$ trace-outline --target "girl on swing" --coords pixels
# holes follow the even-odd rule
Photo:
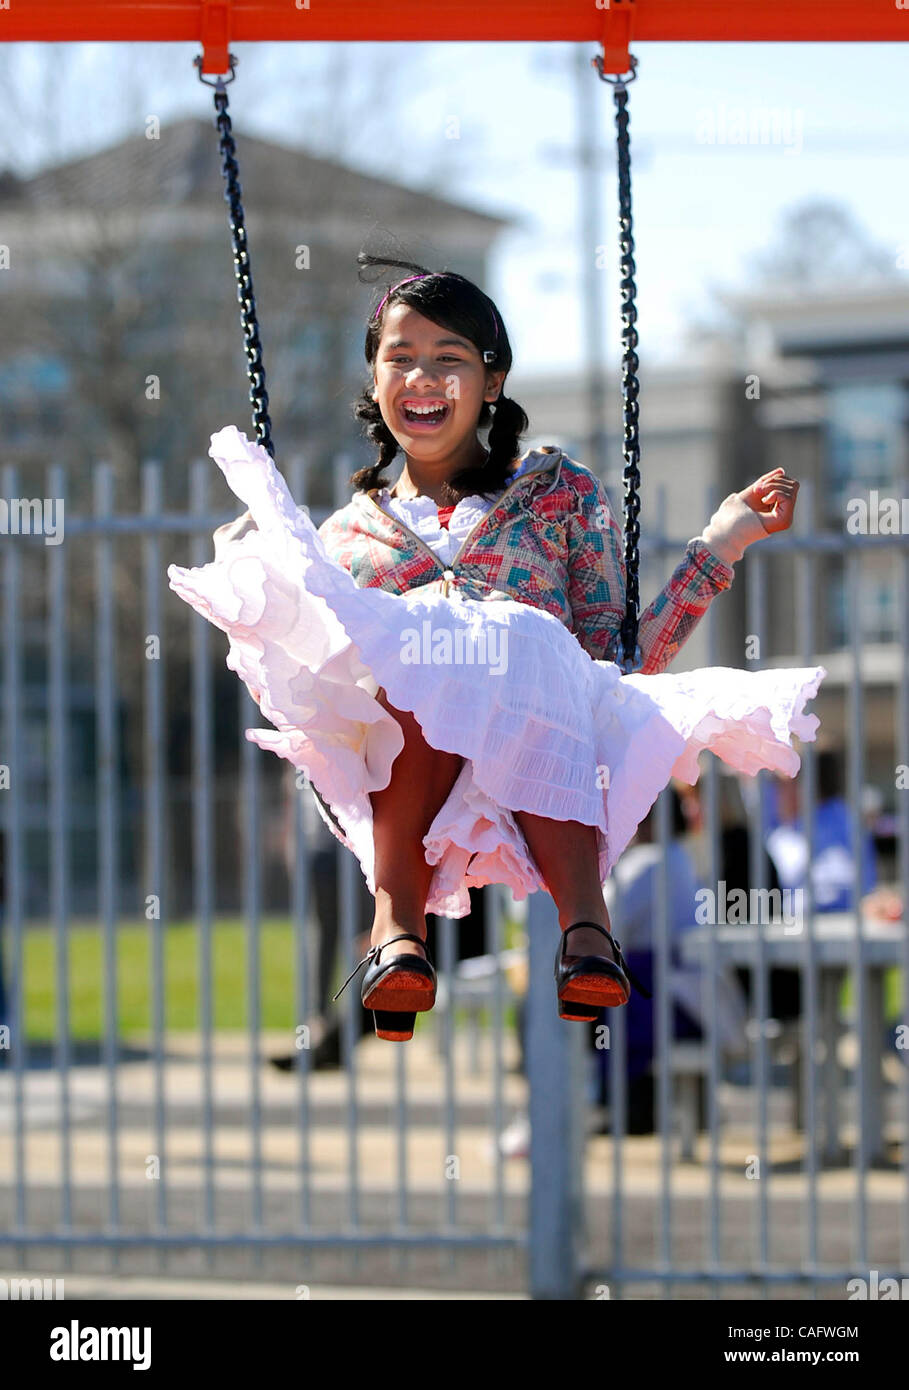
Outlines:
[[[215,561],[198,569],[168,568],[170,587],[229,636],[228,666],[239,674],[275,729],[247,729],[247,737],[306,770],[325,823],[357,856],[376,906],[369,950],[342,986],[365,964],[360,995],[382,1039],[411,1039],[416,1015],[435,1003],[436,975],[425,946],[426,915],[467,916],[469,887],[502,882],[519,898],[544,887],[557,904],[561,934],[554,965],[559,1016],[585,1022],[631,996],[628,970],[605,906],[602,884],[669,779],[698,780],[698,752],[708,747],[736,770],[753,775],[762,767],[795,775],[801,763],[789,736],[813,742],[820,720],[802,711],[826,674],[824,667],[749,672],[727,667],[663,674],[716,595],[729,587],[746,546],[791,525],[799,485],[779,467],[724,500],[639,622],[641,671],[624,677],[617,663],[626,592],[622,533],[597,476],[553,446],[519,452],[528,418],[503,389],[513,359],[506,329],[493,300],[463,275],[360,253],[359,265],[407,272],[383,296],[367,322],[365,347],[371,380],[354,407],[379,458],[353,475],[354,497],[316,530],[305,508],[297,507],[267,451],[231,426],[212,436],[211,454],[248,511],[215,533]],[[384,472],[401,452],[405,463],[393,485]]]

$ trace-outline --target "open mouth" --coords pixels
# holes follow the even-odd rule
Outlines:
[[[401,415],[410,427],[419,430],[431,430],[440,426],[447,417],[450,407],[444,402],[428,402],[420,405],[413,403],[401,405]]]

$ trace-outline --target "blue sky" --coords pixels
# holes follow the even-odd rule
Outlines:
[[[638,78],[630,87],[640,354],[657,364],[680,357],[686,324],[714,317],[713,288],[746,289],[752,280],[754,258],[775,239],[784,211],[809,198],[833,198],[845,203],[872,241],[909,264],[909,189],[903,149],[907,49],[901,45],[769,44],[637,44]],[[526,225],[502,238],[486,288],[505,314],[520,370],[573,369],[583,364],[581,257],[578,224],[578,175],[569,158],[578,128],[573,44],[416,45],[349,45],[345,87],[374,114],[352,129],[346,162],[492,211],[519,216]],[[137,113],[128,103],[138,64],[161,118],[210,113],[211,99],[190,68],[196,45],[91,45],[82,45],[66,90],[60,141],[73,155],[126,135]],[[337,45],[239,44],[239,76],[230,91],[236,127],[329,153],[337,132],[325,75],[339,55]],[[600,143],[611,155],[601,174],[602,242],[607,247],[604,346],[611,362],[620,354],[613,97],[590,69]],[[719,144],[723,129],[732,138],[734,122],[757,123],[766,112],[777,143]],[[321,104],[300,119],[300,92],[315,89],[321,73]],[[14,45],[14,60],[27,72],[38,45]],[[452,116],[459,121],[459,140],[449,139]],[[43,152],[31,146],[33,164]]]

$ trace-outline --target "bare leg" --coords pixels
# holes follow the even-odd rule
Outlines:
[[[558,821],[527,812],[513,812],[549,892],[557,906],[561,930],[582,919],[612,930],[599,878],[596,832],[594,827],[572,821]],[[578,928],[567,940],[565,949],[572,954],[610,955],[610,945],[599,932]]]
[[[398,719],[404,735],[405,745],[394,761],[389,787],[369,794],[373,811],[375,858],[375,918],[369,942],[374,945],[404,930],[426,939],[425,904],[434,868],[426,862],[422,839],[446,799],[462,767],[464,758],[429,746],[414,715],[391,706],[382,688],[375,698]],[[424,955],[416,943],[399,940],[392,949],[394,953]]]
[[[376,944],[404,930],[425,939],[425,904],[434,867],[426,863],[422,839],[448,795],[464,763],[463,757],[431,748],[413,714],[393,708],[381,687],[375,698],[400,722],[405,742],[392,767],[390,786],[369,794],[373,810],[376,898],[370,944]],[[582,919],[611,928],[599,878],[595,828],[580,823],[559,821],[526,812],[514,814],[542,876],[558,908],[561,930]],[[577,929],[568,940],[571,954],[607,954],[608,944],[599,932]],[[423,954],[415,942],[395,942],[394,952]]]

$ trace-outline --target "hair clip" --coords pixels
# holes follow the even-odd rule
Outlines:
[[[483,350],[483,360],[485,364],[490,364],[494,362],[496,357],[496,351],[491,349]]]

